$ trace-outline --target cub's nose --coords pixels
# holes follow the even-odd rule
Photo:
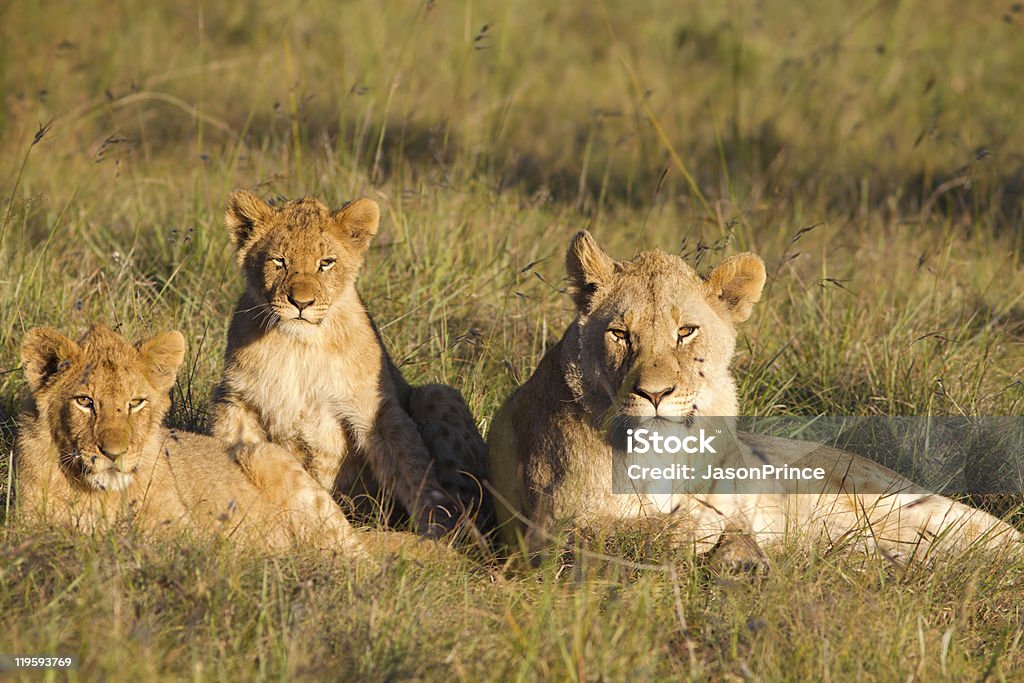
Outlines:
[[[122,436],[118,436],[100,440],[99,449],[103,455],[113,462],[126,453],[128,449],[127,439]]]
[[[669,396],[675,391],[676,387],[674,386],[657,390],[652,390],[636,385],[633,389],[633,393],[647,399],[656,409],[665,397]]]
[[[288,301],[301,313],[302,311],[313,303],[314,299],[311,295],[299,294],[293,292],[288,295]]]

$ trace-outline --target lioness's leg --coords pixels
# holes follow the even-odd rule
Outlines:
[[[326,490],[318,484],[290,453],[271,444],[259,444],[237,449],[235,455],[237,462],[264,497],[273,516],[268,520],[272,527],[283,529],[293,537],[317,547],[342,549],[351,556],[365,558],[366,554],[347,518]]]
[[[970,507],[937,494],[899,494],[892,496],[880,496],[877,505],[884,517],[880,532],[876,534],[875,542],[884,549],[895,543],[900,550],[911,544],[925,546],[921,549],[930,549],[933,545],[941,549],[963,549],[974,544],[992,549],[1004,546],[1009,543],[1019,543],[1021,538],[1019,532],[986,512]]]
[[[806,529],[815,528],[835,544],[849,545],[866,550],[875,549],[894,559],[908,559],[912,556],[923,557],[935,545],[948,549],[962,549],[974,543],[990,548],[1021,542],[1021,534],[992,515],[936,494],[856,494],[844,492],[817,496],[805,494],[799,496],[801,525]]]
[[[485,533],[491,530],[494,524],[493,505],[484,483],[486,479],[486,448],[469,407],[455,388],[441,384],[431,384],[413,388],[409,400],[409,411],[433,460],[437,478],[441,486],[458,505],[457,512],[474,521],[479,529]]]

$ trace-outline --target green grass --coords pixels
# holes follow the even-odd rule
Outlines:
[[[220,368],[227,321],[241,287],[221,220],[225,197],[235,186],[291,196],[310,193],[334,204],[362,194],[380,202],[385,217],[359,285],[394,355],[411,381],[449,381],[464,393],[485,432],[496,409],[558,338],[573,315],[562,279],[563,250],[574,230],[587,226],[619,258],[652,246],[682,253],[704,269],[725,254],[753,249],[768,263],[768,290],[743,332],[736,368],[746,415],[1020,415],[1024,410],[1024,226],[1023,12],[1007,3],[640,3],[448,2],[259,4],[77,3],[57,11],[15,0],[0,5],[0,506],[8,492],[6,462],[23,385],[17,353],[24,330],[43,323],[77,335],[98,320],[138,336],[172,328],[184,331],[190,350],[175,393],[174,425],[201,429]],[[82,658],[80,677],[463,679],[716,678],[870,680],[1017,678],[1024,659],[1019,599],[1024,558],[959,558],[946,566],[900,572],[874,562],[799,548],[776,552],[766,578],[720,576],[691,558],[679,558],[674,574],[595,563],[570,570],[553,559],[540,569],[398,559],[380,576],[358,575],[339,558],[242,558],[189,543],[153,545],[114,537],[79,539],[5,520],[0,548],[0,652],[77,652]]]

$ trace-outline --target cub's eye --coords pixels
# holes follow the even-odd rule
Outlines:
[[[147,398],[137,398],[130,401],[128,405],[129,412],[132,413],[138,412],[140,410],[145,406],[147,402]]]
[[[286,263],[285,259],[280,257],[276,257],[268,259],[277,269],[281,269],[285,267]]]
[[[76,405],[85,410],[90,411],[93,409],[94,403],[92,398],[87,396],[77,396],[73,399]]]
[[[629,335],[628,331],[623,329],[617,328],[609,328],[608,332],[612,337],[618,341],[628,341]]]
[[[331,269],[335,264],[336,258],[330,257],[321,260],[319,264],[319,272],[325,272]]]
[[[679,341],[683,341],[682,340],[692,336],[700,329],[696,326],[690,325],[685,325],[680,327],[679,326],[677,333]]]

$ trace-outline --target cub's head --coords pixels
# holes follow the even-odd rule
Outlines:
[[[304,336],[316,330],[329,314],[333,304],[351,290],[370,242],[378,228],[380,215],[378,205],[370,199],[359,199],[336,211],[331,211],[317,199],[309,197],[272,206],[250,192],[238,191],[230,194],[225,221],[237,251],[237,259],[250,291],[262,305],[254,317],[264,326],[276,325],[283,331],[296,336]]]
[[[22,363],[31,391],[35,414],[49,433],[65,473],[78,484],[90,489],[112,491],[122,490],[131,484],[144,450],[160,437],[161,422],[170,406],[169,392],[184,354],[184,339],[179,332],[166,333],[135,345],[104,326],[95,326],[77,343],[50,328],[35,328],[25,334],[22,351]]]
[[[692,416],[728,416],[737,414],[736,391],[729,369],[736,342],[735,324],[746,320],[760,297],[767,275],[761,258],[749,253],[729,257],[703,278],[677,256],[658,251],[647,251],[626,262],[617,262],[607,255],[586,231],[574,236],[567,254],[568,282],[579,314],[575,325],[580,348],[574,350],[577,388],[589,411],[602,415],[676,418]]]

